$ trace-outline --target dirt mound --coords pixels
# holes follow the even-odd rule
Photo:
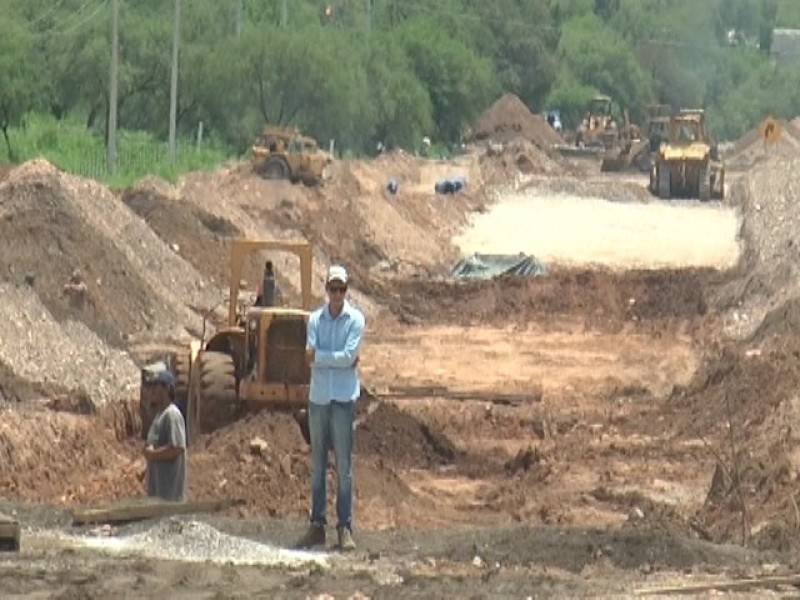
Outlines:
[[[535,279],[514,277],[468,282],[404,281],[394,283],[395,298],[391,310],[406,320],[413,322],[448,323],[506,323],[516,320],[523,323],[535,318],[561,315],[582,316],[592,325],[617,327],[624,321],[691,319],[705,316],[708,308],[704,294],[705,285],[719,276],[713,270],[633,271],[618,273],[607,271],[573,270],[556,271]]]
[[[454,462],[458,456],[458,452],[450,440],[415,417],[406,413],[387,403],[380,403],[358,429],[356,437],[356,453],[360,455],[378,457],[387,464],[410,467],[430,467]]]
[[[743,221],[741,234],[745,243],[739,276],[721,289],[718,304],[729,309],[731,323],[728,333],[734,337],[748,338],[754,334],[768,313],[780,310],[787,301],[800,296],[800,271],[797,258],[800,253],[800,239],[797,234],[800,228],[800,159],[787,160],[773,159],[752,170],[747,178],[739,180],[734,184],[731,195],[731,202],[739,206]],[[773,316],[770,325],[771,332],[781,328]]]
[[[131,463],[125,448],[121,448],[112,430],[105,427],[96,420],[74,415],[43,410],[28,411],[4,410],[0,430],[0,492],[4,497],[17,498],[35,502],[69,503],[83,495],[92,478],[104,473],[113,473],[114,479],[125,479],[120,476]],[[119,489],[119,495],[126,495],[130,490]]]
[[[129,397],[139,377],[134,363],[126,353],[108,347],[124,348],[130,339],[149,336],[178,337],[186,330],[201,331],[201,319],[189,306],[207,306],[220,296],[191,265],[178,256],[102,184],[63,174],[45,161],[35,160],[12,170],[0,185],[0,285],[4,300],[4,318],[0,326],[0,359],[17,375],[17,380],[46,384],[55,381],[71,390],[86,392],[96,402]],[[62,292],[74,269],[80,270],[87,287],[87,304],[83,309],[70,306]]]
[[[761,347],[747,349],[734,345],[726,346],[719,355],[707,360],[687,388],[677,388],[665,407],[669,425],[680,438],[703,438],[720,460],[716,471],[709,481],[708,499],[697,516],[709,539],[719,542],[742,542],[742,500],[748,515],[747,538],[754,538],[759,546],[786,550],[787,532],[795,530],[797,515],[791,500],[800,490],[796,474],[800,464],[800,436],[797,432],[797,423],[800,418],[800,400],[796,392],[800,384],[800,344],[794,335],[769,338]],[[736,462],[732,458],[729,427],[733,427],[734,443],[737,453]],[[791,548],[797,548],[797,541],[791,541]]]
[[[99,405],[108,401],[127,398],[134,394],[138,386],[138,370],[126,352],[113,349],[84,323],[76,318],[67,318],[60,323],[54,320],[52,313],[43,305],[35,290],[29,286],[14,286],[0,283],[0,295],[3,299],[3,318],[0,322],[0,359],[15,375],[8,380],[7,394],[25,398],[32,383],[37,390],[45,391],[66,390],[88,395],[92,401]]]
[[[800,155],[800,130],[793,122],[782,119],[778,119],[781,129],[781,133],[777,141],[765,147],[764,141],[759,132],[760,125],[750,130],[735,142],[723,155],[725,164],[733,168],[745,168],[763,161],[767,158],[792,158]]]
[[[125,257],[107,237],[101,235],[72,208],[70,200],[54,170],[40,174],[14,172],[0,190],[0,278],[19,285],[27,278],[43,303],[56,319],[78,318],[110,343],[121,344],[121,334],[147,328],[148,321],[150,289],[146,281],[130,269]],[[91,302],[88,310],[72,312],[60,292],[75,268],[82,270]]]
[[[55,386],[46,385],[40,382],[31,382],[17,376],[9,366],[0,361],[0,403],[20,403],[40,398],[59,393],[63,391]]]
[[[741,434],[749,438],[759,432],[761,426],[768,422],[768,418],[780,405],[793,397],[800,381],[800,364],[796,358],[800,352],[800,343],[790,336],[771,339],[764,347],[747,349],[732,345],[725,346],[720,354],[708,359],[687,388],[676,389],[669,401],[671,407],[676,411],[674,425],[677,432],[690,435],[724,431],[728,423],[728,409]]]
[[[477,141],[489,139],[494,142],[500,143],[509,142],[519,138],[523,138],[538,147],[546,151],[554,145],[562,142],[561,138],[550,126],[542,116],[533,114],[523,102],[515,94],[505,94],[481,114],[473,125],[471,133],[466,141]]]
[[[0,271],[4,280],[18,283],[31,279],[41,299],[57,318],[63,318],[65,311],[60,297],[61,287],[68,279],[74,268],[80,268],[88,286],[92,309],[79,317],[104,339],[157,327],[173,333],[183,322],[200,326],[200,318],[186,307],[208,303],[208,287],[196,270],[178,256],[105,187],[95,182],[63,174],[46,162],[38,159],[13,170],[0,186]]]
[[[314,293],[322,297],[324,272],[329,262],[340,261],[347,265],[353,276],[353,289],[371,295],[381,291],[370,283],[375,274],[394,276],[426,275],[458,255],[450,239],[466,221],[466,214],[487,202],[483,192],[483,181],[478,156],[464,156],[450,161],[428,160],[393,151],[373,161],[342,160],[334,162],[331,180],[319,188],[311,189],[279,181],[267,181],[253,175],[246,168],[187,176],[180,185],[180,197],[221,217],[225,217],[247,236],[277,238],[299,237],[313,240],[318,253],[315,257]],[[455,174],[464,175],[468,188],[457,194],[438,195],[433,192],[436,182]],[[399,181],[399,189],[396,196],[386,192],[386,184],[391,179]],[[297,281],[300,275],[291,267],[285,272],[291,281]]]
[[[242,236],[242,232],[226,218],[214,215],[181,198],[178,192],[167,183],[152,179],[146,179],[127,189],[122,193],[121,199],[129,208],[146,221],[159,237],[199,271],[222,287],[227,287],[229,275],[230,238]]]
[[[526,140],[518,138],[506,144],[502,144],[500,148],[490,147],[485,154],[481,156],[480,163],[486,182],[492,184],[506,185],[520,175],[557,175],[562,174],[564,170],[561,164],[547,155],[544,151]]]
[[[719,463],[710,484],[705,504],[695,517],[697,528],[704,532],[706,538],[717,543],[742,543],[765,550],[796,551],[800,546],[796,533],[799,519],[796,499],[800,493],[800,483],[796,476],[797,464],[791,461],[784,444],[776,443],[767,447],[739,451],[736,464],[726,456],[725,464]]]

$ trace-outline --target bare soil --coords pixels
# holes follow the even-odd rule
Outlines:
[[[186,328],[198,310],[200,290],[222,295],[230,236],[309,238],[316,244],[314,291],[320,300],[324,268],[333,260],[345,262],[353,274],[352,295],[369,317],[360,370],[372,398],[359,403],[355,459],[357,552],[349,558],[334,553],[330,567],[269,568],[162,560],[146,554],[123,558],[66,545],[65,536],[97,533],[69,527],[68,508],[142,495],[141,435],[133,392],[92,415],[61,381],[31,381],[10,365],[0,366],[0,393],[5,401],[0,437],[2,510],[20,515],[26,528],[21,555],[0,560],[0,587],[7,596],[90,598],[126,595],[134,597],[321,597],[513,597],[624,596],[651,586],[792,572],[796,565],[798,444],[796,311],[791,292],[791,252],[785,252],[794,205],[789,195],[768,207],[740,201],[737,215],[728,206],[698,207],[641,202],[634,182],[612,177],[539,185],[538,221],[561,235],[544,236],[521,201],[504,222],[527,224],[532,253],[538,238],[569,267],[554,264],[542,279],[458,283],[446,280],[449,264],[462,253],[452,238],[505,194],[526,185],[514,155],[507,155],[469,155],[455,162],[425,161],[397,152],[373,161],[338,162],[333,181],[318,190],[259,180],[243,166],[189,176],[175,186],[148,180],[110,200],[133,227],[152,228],[133,255],[101,221],[75,218],[73,195],[59,196],[59,184],[13,172],[0,186],[4,281],[25,286],[26,271],[35,269],[34,293],[59,320],[58,287],[76,262],[102,282],[92,289],[101,307],[79,318],[120,354],[133,344],[120,333],[151,331],[152,343],[171,342],[153,324],[169,313]],[[235,499],[234,508],[205,520],[227,532],[288,548],[304,529],[309,506],[309,452],[289,414],[255,412],[198,441],[189,453],[189,491],[191,499]],[[623,258],[611,268],[597,266],[598,246],[586,243],[599,220],[596,201],[610,194],[628,213],[607,230],[610,251]],[[455,172],[468,176],[468,191],[444,198],[433,194],[434,182]],[[746,308],[752,335],[739,342],[724,335],[735,311]],[[149,275],[142,265],[153,263],[179,272],[173,287]],[[100,532],[110,539],[155,525],[145,523]],[[486,238],[492,244],[511,239],[513,228],[503,226]],[[656,223],[680,241],[670,247],[654,235]],[[280,262],[281,281],[291,287],[296,266]],[[770,165],[747,178],[778,178],[780,170]],[[498,174],[514,179],[506,188],[486,189]],[[397,197],[383,192],[390,176],[402,182]],[[90,358],[78,355],[61,358],[81,371]],[[7,303],[5,310],[21,323],[24,307]],[[556,200],[565,190],[574,196],[567,211]],[[250,266],[250,285],[258,275],[261,257]],[[250,449],[255,437],[267,443],[258,453]],[[665,270],[664,254],[681,256]],[[335,494],[329,494],[329,516],[334,514]],[[33,200],[45,209],[22,210]]]

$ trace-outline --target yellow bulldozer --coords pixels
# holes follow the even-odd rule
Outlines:
[[[643,129],[645,135],[641,135],[639,129],[629,129],[635,134],[620,138],[620,143],[606,150],[601,166],[601,171],[606,172],[621,171],[635,168],[642,172],[646,173],[650,171],[652,160],[658,150],[661,140],[665,138],[671,111],[671,106],[664,104],[651,104],[646,106],[646,121]]]
[[[634,157],[633,151],[638,152],[645,146],[641,143],[639,127],[631,122],[628,111],[612,100],[610,96],[598,94],[591,99],[579,127],[568,144],[555,146],[562,155],[572,157],[595,157],[601,159],[601,171],[620,171],[630,166]],[[648,162],[646,169],[650,167]]]
[[[251,148],[253,170],[266,179],[288,180],[295,184],[301,182],[308,186],[314,186],[323,183],[327,174],[326,170],[332,159],[330,155],[319,148],[316,139],[302,135],[296,129],[267,124]]]
[[[166,367],[149,365],[142,370],[142,381],[146,381],[147,369],[170,368],[175,380],[175,401],[186,419],[188,441],[192,443],[200,433],[210,432],[231,422],[246,410],[266,406],[279,410],[292,411],[308,442],[304,409],[307,404],[311,370],[305,357],[306,329],[311,307],[312,246],[306,241],[276,241],[234,240],[231,249],[230,282],[227,323],[206,340],[195,341],[174,354]],[[299,258],[301,286],[300,307],[249,304],[249,299],[240,299],[240,284],[246,259],[251,253],[260,251],[292,253]],[[153,416],[149,412],[146,386],[141,386],[140,411],[145,435]]]
[[[681,198],[696,198],[702,201],[724,198],[724,187],[725,167],[720,159],[717,147],[710,142],[706,132],[704,111],[699,109],[683,109],[680,113],[669,118],[665,139],[661,141],[657,155],[651,166],[649,188],[652,193],[662,199]]]

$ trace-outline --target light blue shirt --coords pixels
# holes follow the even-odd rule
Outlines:
[[[361,312],[345,300],[341,313],[335,319],[331,316],[327,304],[310,314],[307,331],[307,347],[315,349],[315,358],[311,368],[310,399],[312,403],[324,405],[332,401],[354,401],[360,396],[360,382],[357,367],[352,365],[358,357],[365,325],[365,318]]]

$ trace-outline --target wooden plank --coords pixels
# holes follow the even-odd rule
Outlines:
[[[533,390],[527,393],[500,393],[488,391],[459,391],[436,385],[426,386],[390,386],[387,392],[377,394],[378,398],[395,399],[438,398],[460,401],[480,401],[494,404],[516,406],[527,403],[533,403],[541,401],[542,394],[540,390]]]
[[[781,585],[800,585],[800,575],[793,575],[789,576],[782,576],[746,579],[715,582],[682,586],[664,587],[634,590],[634,594],[638,596],[660,595],[667,594],[694,594],[713,590],[722,591],[729,591],[744,590],[754,588],[762,588],[773,587]]]
[[[180,503],[157,500],[151,500],[131,499],[117,504],[77,508],[72,511],[73,524],[78,525],[96,523],[120,523],[155,518],[186,514],[215,512],[229,508],[236,503],[231,500],[218,500],[196,501]]]

